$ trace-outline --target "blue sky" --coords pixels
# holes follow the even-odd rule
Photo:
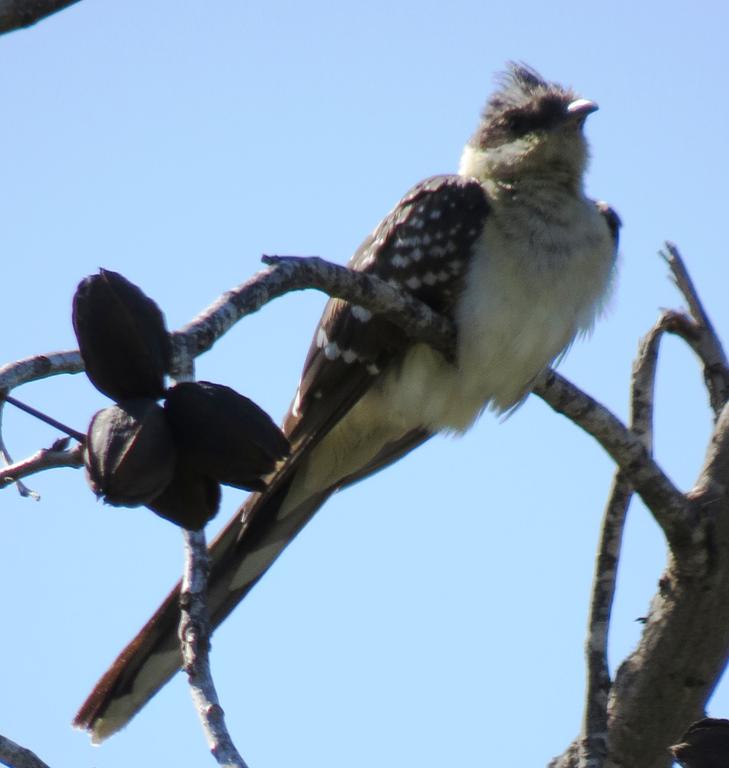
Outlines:
[[[663,307],[682,304],[656,254],[666,238],[677,241],[719,331],[729,340],[726,243],[729,105],[726,83],[727,8],[715,3],[546,3],[408,2],[332,3],[86,0],[31,29],[0,38],[0,143],[4,148],[0,189],[4,283],[1,361],[74,346],[69,305],[77,281],[101,266],[119,270],[159,301],[173,329],[258,269],[261,253],[318,255],[341,263],[408,188],[424,176],[451,171],[504,62],[521,59],[601,104],[587,123],[594,154],[587,189],[615,206],[624,220],[619,281],[608,311],[589,341],[575,345],[560,370],[620,415],[625,415],[630,366],[638,341]],[[230,726],[251,768],[287,766],[514,765],[513,744],[519,744],[519,766],[544,765],[577,734],[584,686],[582,651],[593,556],[612,464],[593,440],[532,398],[503,424],[488,415],[463,439],[436,438],[396,467],[332,499],[214,638],[214,667]],[[117,510],[97,504],[78,471],[56,470],[30,482],[43,495],[39,503],[2,493],[0,568],[5,619],[0,648],[4,661],[0,732],[32,747],[53,766],[115,768],[137,763],[200,766],[210,759],[180,675],[126,731],[97,749],[67,725],[91,686],[172,585],[181,567],[180,532],[144,510]],[[242,390],[278,418],[286,409],[324,298],[310,293],[288,296],[244,322],[199,362],[198,375]],[[692,486],[711,424],[699,369],[683,345],[669,339],[661,357],[657,409],[657,456],[679,487]],[[638,503],[631,508],[611,642],[613,668],[633,647],[666,556],[661,536]],[[106,401],[80,376],[26,386],[17,395],[81,429]],[[7,408],[4,435],[17,457],[49,444],[56,433]],[[722,684],[709,708],[717,717],[729,715],[729,682]],[[242,494],[227,491],[219,525],[231,513]]]

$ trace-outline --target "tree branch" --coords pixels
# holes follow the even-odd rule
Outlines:
[[[85,369],[78,350],[67,350],[46,354],[36,355],[14,362],[0,366],[0,395],[6,395],[15,388],[26,383],[61,374],[77,374]]]
[[[31,751],[26,748],[21,746],[4,736],[0,736],[0,763],[11,768],[50,768],[47,764],[39,758]]]
[[[627,768],[638,764],[643,768],[667,768],[670,762],[668,746],[679,738],[690,722],[698,719],[729,658],[729,457],[729,405],[723,402],[726,372],[724,352],[675,247],[669,246],[671,268],[678,286],[688,301],[692,317],[676,312],[665,312],[642,343],[634,371],[632,409],[633,431],[649,449],[652,429],[649,419],[652,412],[653,391],[659,342],[665,332],[676,333],[690,344],[704,364],[706,383],[717,418],[701,471],[692,490],[686,495],[684,515],[685,529],[678,541],[670,539],[669,561],[659,583],[638,647],[622,664],[609,691],[607,749],[602,752],[600,740],[574,742],[562,756],[551,762],[552,768],[576,768],[586,756],[605,768]],[[587,704],[593,736],[599,737],[604,718],[596,685],[593,698]],[[593,674],[604,673],[602,649],[599,658],[593,661]]]
[[[313,288],[384,315],[413,338],[449,355],[454,347],[456,335],[454,324],[408,293],[399,291],[378,278],[312,257],[264,257],[272,266],[218,299],[178,332],[173,333],[175,368],[190,366],[190,361],[207,350],[241,318],[258,310],[266,303],[288,292]],[[609,411],[557,374],[546,371],[537,381],[533,390],[553,408],[568,417],[598,440],[624,471],[627,478],[655,514],[670,540],[679,541],[685,536],[685,500],[647,453],[639,440]],[[0,392],[6,392],[22,383],[60,373],[76,373],[84,369],[78,352],[72,351],[32,357],[0,368]]]
[[[682,337],[704,364],[704,378],[709,394],[711,406],[716,417],[729,398],[729,364],[722,344],[705,310],[679,252],[675,244],[667,242],[661,255],[670,267],[674,282],[688,303],[691,318],[682,313],[674,312],[666,312],[664,321],[667,330]]]
[[[83,453],[84,449],[81,444],[77,444],[71,449],[58,449],[54,447],[47,449],[42,449],[26,459],[10,464],[0,470],[0,490],[17,482],[21,478],[49,469],[65,467],[78,468],[84,466]]]
[[[361,305],[374,313],[381,314],[397,325],[410,337],[430,345],[447,355],[453,350],[455,341],[455,329],[452,323],[413,296],[394,287],[374,276],[325,261],[318,257],[264,256],[262,260],[273,268],[254,275],[250,280],[223,295],[174,335],[176,343],[185,346],[188,354],[195,357],[210,349],[214,343],[243,317],[257,311],[268,302],[289,292],[308,289],[320,290],[330,296]]]
[[[567,417],[598,441],[616,463],[657,520],[671,546],[679,548],[691,537],[687,500],[650,456],[641,439],[624,426],[610,411],[553,370],[548,370],[537,379],[533,392],[544,400],[554,410]]]
[[[587,671],[587,685],[583,732],[578,751],[578,768],[602,768],[608,755],[608,738],[609,728],[608,701],[612,684],[608,662],[608,646],[610,619],[616,590],[618,566],[625,522],[633,490],[621,469],[615,475],[604,517],[596,561],[586,649]],[[631,395],[631,431],[640,439],[648,454],[652,454],[654,400],[656,371],[660,341],[665,330],[660,320],[641,341],[633,368]]]
[[[187,675],[192,697],[211,751],[219,765],[229,768],[248,768],[237,750],[227,729],[223,710],[220,705],[211,672],[209,654],[211,633],[206,598],[209,559],[204,531],[195,531],[183,531],[185,547],[185,561],[180,598],[181,618],[179,630],[184,670]]]
[[[0,34],[30,26],[43,19],[79,1],[77,0],[0,0]]]

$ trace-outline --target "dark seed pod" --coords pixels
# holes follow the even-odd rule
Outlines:
[[[162,312],[154,301],[144,294],[142,290],[118,273],[101,269],[99,274],[90,276],[80,282],[73,299],[73,324],[88,377],[100,391],[116,401],[140,397],[161,398],[164,388],[164,376],[169,367],[171,344]]]
[[[188,530],[199,530],[218,512],[221,494],[219,483],[209,477],[202,475],[199,470],[187,457],[181,456],[178,460],[172,480],[163,493],[150,502],[147,506],[158,515]]]
[[[725,768],[729,763],[729,719],[705,718],[691,724],[687,731],[681,738],[681,742],[669,748],[675,760],[684,768]]]
[[[173,478],[176,459],[176,449],[164,410],[152,399],[141,398],[122,402],[95,414],[88,429],[85,457],[88,481],[93,491],[107,503],[116,506],[136,506],[147,503],[163,492]]]
[[[226,386],[204,382],[185,382],[177,385],[168,391],[165,407],[177,445],[202,473],[222,483],[249,490],[261,490],[266,487],[262,478],[274,469],[276,462],[289,454],[289,442],[267,414],[252,401]]]

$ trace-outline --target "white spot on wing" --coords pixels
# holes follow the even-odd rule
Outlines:
[[[341,352],[342,359],[345,363],[350,364],[354,362],[358,359],[358,355],[352,349],[347,349]]]
[[[400,254],[395,254],[391,260],[392,266],[396,268],[404,268],[410,264],[410,259]]]
[[[292,407],[291,411],[293,416],[298,417],[300,416],[301,396],[300,385],[297,389],[294,401]]]
[[[352,316],[362,323],[368,322],[372,318],[372,313],[367,309],[363,307],[358,305],[354,305],[351,309]]]
[[[412,276],[405,281],[405,285],[412,290],[418,289],[421,285],[421,281],[417,276]]]
[[[339,347],[336,342],[329,342],[324,348],[324,354],[327,359],[331,360],[335,360],[340,356],[341,352]]]

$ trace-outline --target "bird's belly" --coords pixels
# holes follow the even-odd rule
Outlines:
[[[399,422],[403,428],[422,426],[435,430],[463,431],[469,427],[486,406],[502,413],[519,403],[528,392],[535,377],[567,348],[577,335],[590,329],[604,302],[614,265],[614,248],[603,221],[597,219],[596,227],[572,234],[574,245],[558,247],[553,240],[541,247],[534,239],[499,241],[499,233],[487,232],[481,247],[484,258],[474,258],[466,282],[467,288],[459,300],[456,315],[459,332],[457,364],[451,365],[429,347],[421,344],[413,347],[398,368],[388,372],[374,396],[391,415],[391,422]]]

